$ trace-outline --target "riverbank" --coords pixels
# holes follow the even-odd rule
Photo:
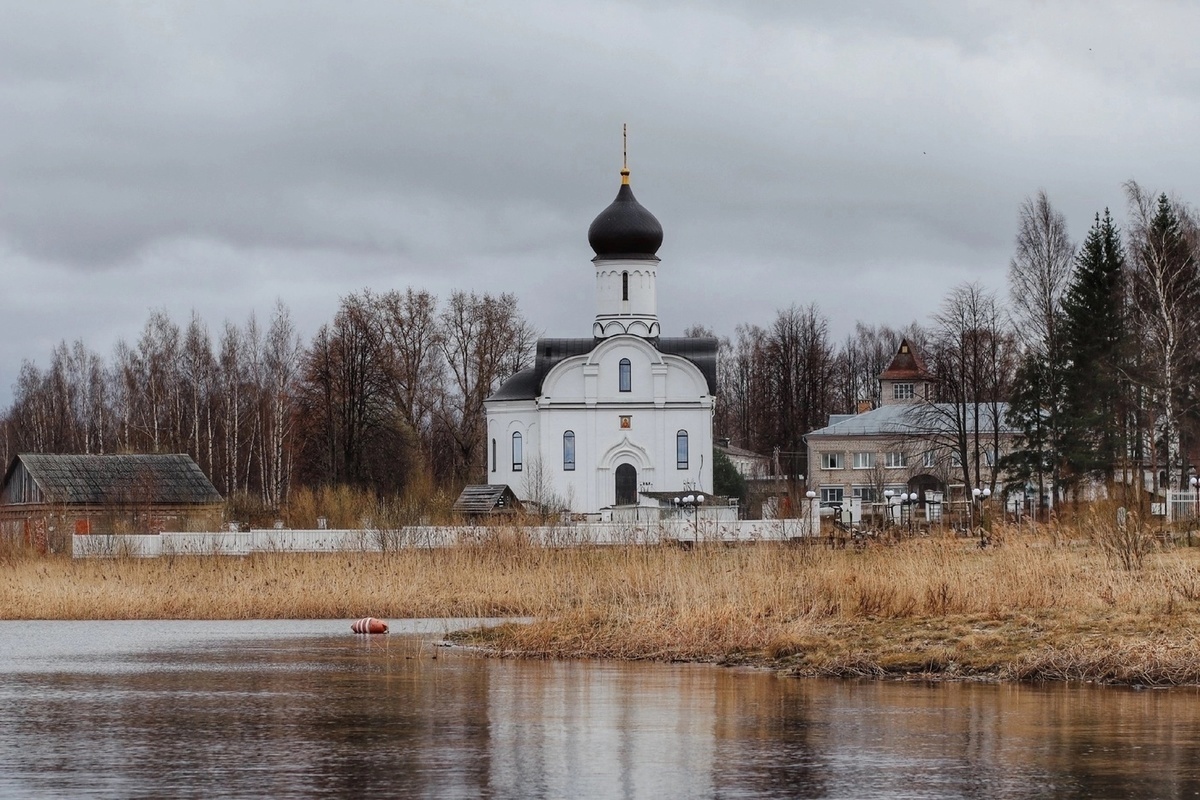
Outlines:
[[[1200,683],[1200,639],[1191,628],[1200,606],[1200,548],[1172,548],[1148,553],[1140,569],[1126,570],[1110,548],[1059,531],[1054,537],[1009,533],[1002,546],[982,549],[964,538],[923,538],[857,551],[806,545],[705,546],[692,551],[669,547],[543,549],[504,536],[481,546],[371,554],[85,560],[7,555],[0,563],[0,619],[198,619],[521,616],[535,619],[530,625],[503,626],[463,638],[505,654],[535,657],[717,662],[768,667],[793,675],[1072,680],[1149,684]]]

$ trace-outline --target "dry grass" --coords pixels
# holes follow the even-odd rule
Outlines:
[[[792,674],[978,676],[1000,679],[1088,680],[1150,684],[1200,682],[1200,640],[1189,629],[1200,606],[1200,549],[1174,548],[1146,553],[1140,569],[1126,569],[1082,529],[1039,536],[1008,531],[1001,547],[979,550],[972,541],[950,538],[919,539],[860,552],[805,546],[703,547],[693,552],[668,547],[539,549],[501,535],[485,546],[334,556],[270,554],[248,558],[196,557],[75,561],[10,553],[0,561],[0,617],[33,619],[274,618],[528,616],[536,621],[479,632],[475,639],[502,652],[531,656],[710,661],[774,666]]]

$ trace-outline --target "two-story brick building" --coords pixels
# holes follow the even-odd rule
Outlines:
[[[808,485],[822,505],[848,506],[856,509],[855,516],[881,514],[889,492],[893,506],[902,495],[915,495],[919,514],[932,502],[940,506],[927,512],[939,513],[942,505],[970,499],[972,488],[990,489],[996,485],[996,465],[1001,455],[1011,449],[1017,431],[1005,421],[1006,403],[958,406],[937,402],[934,378],[910,343],[904,340],[889,366],[880,376],[882,402],[879,407],[859,414],[831,416],[828,425],[805,436],[808,447]],[[971,475],[978,475],[977,485],[968,487],[963,480],[962,458],[966,457]]]

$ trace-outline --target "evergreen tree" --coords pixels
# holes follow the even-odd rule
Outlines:
[[[1053,364],[1034,351],[1025,353],[1017,369],[1007,411],[1007,420],[1009,424],[1021,430],[1013,450],[1001,459],[1000,468],[1006,476],[1007,489],[1022,491],[1031,486],[1037,489],[1037,508],[1043,508],[1048,489],[1059,490],[1059,466],[1061,462],[1059,404],[1056,399],[1062,396],[1062,381],[1063,371],[1060,365]]]
[[[1065,368],[1063,379],[1065,398],[1063,421],[1063,457],[1067,470],[1073,477],[1102,476],[1111,484],[1117,463],[1126,451],[1128,404],[1128,382],[1126,378],[1127,316],[1124,288],[1125,256],[1120,234],[1114,225],[1110,212],[1106,208],[1103,217],[1098,214],[1077,256],[1074,272],[1063,300]]]
[[[723,450],[713,448],[713,491],[715,495],[727,497],[735,497],[744,503],[748,498],[747,482]]]

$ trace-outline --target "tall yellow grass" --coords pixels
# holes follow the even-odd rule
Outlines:
[[[0,562],[0,617],[12,619],[281,618],[504,616],[532,617],[534,622],[476,633],[475,640],[502,652],[534,656],[713,661],[770,665],[798,674],[879,675],[903,673],[1175,683],[1200,681],[1200,644],[1190,625],[1200,607],[1200,547],[1149,551],[1141,569],[1129,570],[1079,530],[1047,536],[1008,532],[1001,547],[980,550],[972,540],[933,537],[855,551],[809,545],[705,546],[692,551],[661,547],[543,549],[523,545],[520,535],[501,535],[484,545],[370,554],[91,560],[42,559],[11,554]]]

